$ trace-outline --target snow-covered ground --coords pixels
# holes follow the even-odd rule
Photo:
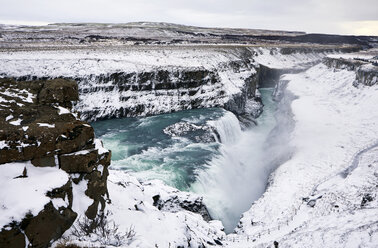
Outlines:
[[[364,247],[373,247],[377,245],[378,232],[377,184],[378,126],[378,113],[376,109],[378,102],[378,87],[360,85],[354,88],[355,71],[337,70],[319,64],[300,74],[285,75],[284,79],[289,81],[287,89],[298,97],[291,104],[295,126],[289,145],[295,147],[295,151],[291,159],[282,165],[271,175],[269,185],[266,192],[242,217],[237,233],[243,237],[239,247],[245,247],[248,243],[245,239],[254,240],[253,244],[263,246],[272,245],[274,240],[278,241],[281,247],[356,247],[360,245]],[[361,202],[365,194],[370,194],[372,201],[362,206]],[[350,173],[346,176],[345,170],[349,168]],[[233,243],[229,247],[236,247]]]
[[[29,213],[36,216],[39,212],[51,199],[44,194],[51,190],[63,186],[69,180],[68,175],[57,167],[46,167],[42,168],[33,166],[30,162],[14,162],[0,165],[0,227],[2,227],[12,222],[12,221],[19,222],[23,219],[25,215]],[[60,199],[54,199],[53,204],[57,209],[61,206],[68,206],[68,203]]]
[[[252,50],[254,50],[257,56],[253,58],[257,63],[261,64],[270,68],[281,69],[305,69],[315,64],[320,62],[325,56],[330,55],[330,52],[322,51],[318,51],[310,52],[306,53],[296,52],[289,54],[285,54],[281,53],[281,49],[256,48]],[[331,53],[336,56],[340,53],[335,51]]]
[[[119,233],[125,233],[131,230],[135,232],[134,236],[128,240],[123,240],[122,247],[141,247],[145,248],[166,247],[203,247],[200,245],[218,244],[226,236],[223,230],[223,226],[221,222],[217,220],[206,222],[199,214],[190,212],[175,204],[175,202],[190,203],[201,201],[201,197],[191,193],[181,192],[174,188],[165,185],[160,181],[156,180],[143,183],[139,182],[136,178],[122,171],[111,170],[108,179],[108,188],[111,202],[107,204],[106,211],[109,211],[108,222],[117,224]],[[99,246],[104,245],[103,238],[95,235],[91,237],[75,237],[70,234],[75,228],[73,227],[64,234],[64,238],[68,239],[70,243],[74,243],[84,246]],[[160,210],[155,206],[153,197],[159,194],[159,198],[162,202],[172,200],[168,206],[164,207]],[[76,220],[79,222],[84,215],[84,211],[78,211],[80,217]],[[74,194],[74,198],[79,199],[83,193]],[[110,242],[108,247],[113,247]],[[58,240],[55,245],[62,241]]]
[[[337,54],[329,55],[328,57],[334,58],[353,59],[361,59],[377,63],[378,59],[378,48],[374,48],[368,50],[350,53],[344,54]]]
[[[199,67],[210,70],[233,61],[240,61],[244,56],[249,56],[242,53],[248,51],[256,55],[252,57],[257,63],[274,68],[288,68],[299,67],[305,64],[310,63],[318,62],[329,53],[323,52],[282,54],[279,49],[259,48],[242,48],[238,49],[237,46],[233,48],[203,48],[199,47],[187,48],[182,48],[178,47],[164,48],[155,47],[149,48],[112,48],[100,47],[96,49],[61,50],[31,51],[0,51],[0,76],[10,76],[14,77],[33,76],[38,78],[45,77],[66,77],[79,78],[91,75],[95,76],[117,72],[123,72],[127,73],[131,72],[146,71],[158,68],[192,68]]]

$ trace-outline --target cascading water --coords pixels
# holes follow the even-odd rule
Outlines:
[[[106,147],[112,150],[112,169],[125,169],[141,180],[160,179],[170,185],[182,190],[192,191],[202,195],[212,217],[222,221],[227,232],[231,232],[237,224],[241,214],[250,208],[251,204],[261,196],[265,190],[268,177],[272,170],[290,155],[286,149],[282,149],[287,139],[287,122],[285,118],[290,115],[284,107],[288,104],[278,105],[281,109],[275,114],[277,105],[272,98],[273,89],[260,89],[265,111],[257,120],[258,125],[242,132],[238,119],[233,113],[220,109],[204,109],[190,110],[173,113],[141,118],[127,118],[102,121],[93,123],[97,135],[103,140]],[[201,139],[210,133],[214,139]]]
[[[241,128],[239,122],[239,121],[234,114],[230,112],[226,112],[221,118],[215,121],[209,121],[208,123],[216,128],[217,132],[219,135],[220,140],[217,140],[221,143],[227,144],[231,144],[235,142],[239,139],[242,134]]]
[[[257,200],[261,196],[265,189],[267,180],[270,170],[269,166],[266,162],[265,144],[269,134],[276,124],[274,116],[275,104],[271,97],[272,89],[261,89],[262,97],[264,105],[264,113],[257,119],[258,125],[246,131],[241,132],[239,122],[235,121],[229,114],[219,120],[216,125],[218,133],[225,135],[226,142],[222,142],[220,148],[220,154],[215,156],[207,165],[205,170],[197,171],[198,176],[196,182],[191,186],[191,190],[199,194],[204,196],[204,200],[213,218],[222,220],[227,232],[233,231],[242,213],[249,209],[253,201]]]

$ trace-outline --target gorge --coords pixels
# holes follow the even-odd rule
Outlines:
[[[28,180],[53,170],[60,176],[62,185],[38,185],[43,199],[38,206],[26,206],[20,211],[9,211],[11,202],[7,190],[0,191],[1,218],[0,246],[24,247],[29,244],[33,247],[55,246],[64,241],[81,246],[180,247],[268,247],[275,241],[284,247],[296,246],[305,247],[315,234],[322,236],[319,243],[350,245],[353,241],[371,248],[378,237],[376,184],[377,166],[375,144],[378,138],[377,93],[377,54],[375,37],[347,38],[336,35],[332,41],[308,41],[309,36],[298,33],[267,33],[267,37],[253,31],[210,29],[151,23],[108,27],[92,24],[82,25],[56,24],[32,30],[27,27],[1,27],[0,56],[0,105],[1,111],[0,169],[4,170],[3,188],[12,186],[25,167],[30,172]],[[106,211],[108,220],[116,224],[121,232],[135,231],[135,236],[107,239],[96,233],[80,237],[72,234],[86,215],[92,221]],[[40,227],[24,220],[36,220],[45,211],[72,211],[69,221],[39,243],[33,232]],[[44,193],[67,184],[63,191],[56,190],[60,202]],[[342,180],[338,175],[352,164],[355,168]],[[38,152],[27,152],[28,145]],[[328,234],[329,227],[338,231]],[[67,145],[66,138],[76,145]],[[67,37],[59,38],[63,32]]]

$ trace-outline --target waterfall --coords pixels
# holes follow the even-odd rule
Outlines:
[[[220,140],[217,141],[220,142],[224,144],[231,144],[235,142],[239,139],[242,134],[242,133],[239,121],[236,116],[232,113],[227,111],[222,117],[215,121],[209,121],[208,124],[214,127],[219,135]]]
[[[197,171],[197,181],[191,185],[191,190],[204,196],[204,201],[211,215],[215,219],[220,219],[225,227],[226,232],[231,232],[236,226],[240,218],[241,214],[249,209],[254,201],[258,199],[265,191],[269,175],[274,168],[282,161],[284,150],[282,144],[281,134],[289,131],[285,128],[278,128],[281,124],[276,122],[277,115],[275,116],[277,104],[272,99],[272,89],[262,89],[262,96],[264,105],[264,113],[257,119],[258,125],[246,131],[241,131],[239,123],[237,119],[232,113],[228,112],[220,119],[212,123],[216,128],[222,142],[219,149],[219,154],[214,156],[212,160],[208,162],[206,169]],[[282,120],[278,120],[282,123],[286,126],[286,122]]]

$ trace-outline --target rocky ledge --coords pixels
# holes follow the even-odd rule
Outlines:
[[[357,87],[360,84],[368,86],[372,86],[378,83],[378,64],[377,60],[378,56],[373,57],[373,54],[370,58],[366,58],[366,54],[364,57],[360,57],[361,54],[352,54],[347,57],[325,57],[324,62],[328,67],[338,69],[345,69],[351,71],[356,71],[356,79],[353,85]]]
[[[110,163],[111,153],[103,147],[101,141],[95,139],[93,128],[85,122],[80,120],[77,115],[71,112],[72,102],[78,100],[78,88],[75,82],[62,79],[21,82],[16,82],[11,79],[0,79],[0,164],[1,184],[3,189],[0,193],[0,247],[48,247],[52,241],[58,239],[74,222],[78,215],[84,214],[90,219],[96,218],[99,210],[105,209],[105,201],[108,196],[107,185],[108,167]],[[85,207],[82,203],[83,197],[87,199]],[[24,195],[26,199],[18,199]],[[83,212],[79,212],[79,205]],[[79,197],[80,191],[84,194]]]

